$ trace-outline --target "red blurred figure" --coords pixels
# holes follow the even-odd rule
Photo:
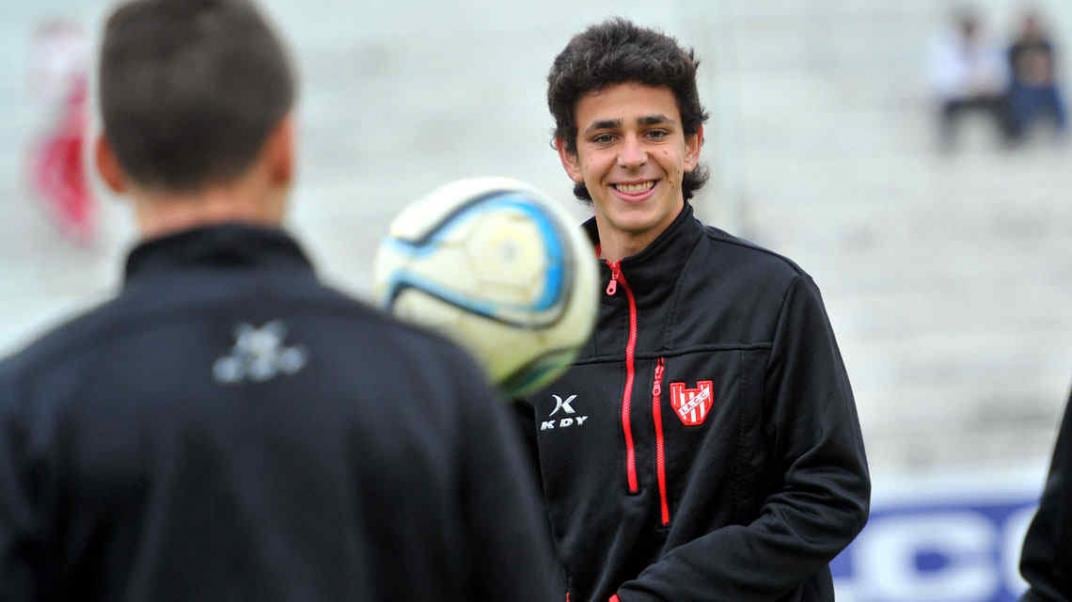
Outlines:
[[[36,96],[43,97],[47,104],[57,106],[55,123],[32,147],[30,162],[30,183],[35,194],[44,204],[50,216],[64,235],[79,244],[87,244],[93,241],[95,229],[96,202],[87,178],[83,157],[83,144],[88,123],[88,89],[86,65],[88,47],[77,25],[56,19],[45,24],[35,33],[31,87]]]

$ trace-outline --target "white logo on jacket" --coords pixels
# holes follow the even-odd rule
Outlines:
[[[276,320],[267,323],[260,328],[244,323],[237,326],[234,331],[236,341],[230,355],[219,358],[213,365],[213,374],[216,381],[222,384],[235,384],[247,380],[255,382],[265,382],[281,374],[286,375],[296,374],[307,364],[308,355],[305,349],[299,346],[284,347],[283,343],[287,330],[282,322]]]
[[[555,401],[555,406],[548,416],[549,420],[545,420],[541,422],[540,430],[542,431],[568,428],[576,426],[582,426],[589,416],[575,416],[576,412],[571,404],[577,398],[576,394],[570,396],[565,399],[558,395],[552,394]],[[564,411],[565,415],[570,415],[556,420],[549,419],[560,411]]]

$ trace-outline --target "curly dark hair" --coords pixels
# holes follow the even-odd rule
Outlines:
[[[568,153],[576,154],[578,129],[575,120],[575,108],[579,99],[586,94],[620,83],[635,82],[650,86],[666,86],[673,92],[683,124],[685,135],[695,135],[709,116],[700,103],[695,74],[699,63],[692,50],[681,47],[676,39],[657,31],[640,27],[623,18],[612,18],[589,28],[572,38],[565,48],[555,59],[548,77],[548,106],[555,120],[554,138],[564,142]],[[705,184],[709,176],[708,170],[701,165],[684,175],[682,189],[685,200]],[[574,193],[579,199],[591,201],[591,195],[583,183],[575,184]]]

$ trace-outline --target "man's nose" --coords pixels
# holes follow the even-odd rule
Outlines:
[[[629,135],[625,137],[618,156],[618,166],[628,169],[634,169],[645,164],[647,159],[647,153],[637,136]]]

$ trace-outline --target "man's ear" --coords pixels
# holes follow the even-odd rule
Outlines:
[[[288,187],[292,182],[294,177],[296,157],[295,122],[293,114],[288,114],[279,122],[266,141],[263,152],[268,175],[272,184],[281,187]]]
[[[583,175],[581,170],[578,156],[576,152],[570,152],[564,139],[556,137],[554,143],[559,155],[563,167],[570,178],[576,183],[583,183]]]
[[[94,152],[97,171],[106,185],[113,193],[120,195],[127,192],[128,187],[126,175],[104,133],[99,133],[96,138],[94,144]]]
[[[686,172],[694,170],[699,164],[699,160],[700,152],[702,148],[704,140],[704,129],[702,123],[693,135],[686,135],[685,140],[686,146],[685,159],[685,163],[684,167]]]

